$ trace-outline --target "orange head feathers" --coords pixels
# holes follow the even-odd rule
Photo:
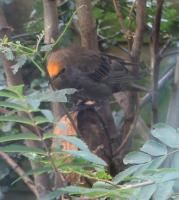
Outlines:
[[[48,75],[49,73],[50,78],[53,78],[59,74],[60,74],[60,73],[64,68],[64,67],[63,63],[57,60],[49,60],[47,67]]]

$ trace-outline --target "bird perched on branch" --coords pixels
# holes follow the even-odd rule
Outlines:
[[[66,48],[57,50],[51,53],[48,57],[47,69],[51,82],[55,89],[74,88],[78,90],[79,98],[94,100],[103,100],[109,98],[113,93],[121,91],[135,91],[144,90],[143,87],[139,86],[135,83],[138,78],[132,74],[133,73],[128,70],[127,66],[132,64],[121,59],[117,57],[105,54],[97,51],[91,50],[81,47],[74,47],[70,48]]]

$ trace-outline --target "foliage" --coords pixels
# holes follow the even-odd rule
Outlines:
[[[0,136],[0,143],[4,145],[0,147],[0,151],[8,153],[15,152],[28,158],[37,160],[43,163],[43,167],[34,171],[25,172],[28,174],[26,175],[45,173],[43,172],[53,173],[54,171],[53,165],[49,159],[48,149],[44,148],[30,148],[24,145],[20,141],[29,140],[39,141],[43,144],[48,140],[54,138],[60,141],[65,140],[76,146],[79,150],[75,150],[71,151],[60,148],[52,148],[50,156],[59,171],[65,174],[69,174],[74,173],[81,177],[82,176],[95,181],[92,188],[85,188],[81,186],[70,186],[58,189],[49,194],[44,198],[49,200],[63,194],[68,194],[74,196],[88,196],[89,198],[116,197],[123,199],[129,199],[132,197],[136,199],[150,199],[152,195],[154,199],[160,200],[167,199],[175,194],[173,190],[177,183],[177,179],[179,178],[178,157],[179,145],[179,135],[178,131],[166,124],[158,123],[151,129],[152,139],[145,142],[140,151],[132,152],[125,156],[124,161],[125,165],[131,165],[125,170],[116,175],[113,179],[105,172],[106,163],[100,158],[90,152],[86,144],[78,138],[70,136],[57,136],[48,131],[44,131],[43,135],[39,135],[30,130],[29,133],[20,133],[13,135]],[[0,102],[0,106],[8,110],[7,115],[0,117],[0,121],[5,122],[14,122],[31,126],[43,129],[45,123],[55,123],[54,121],[43,113],[42,102],[51,100],[54,94],[48,91],[38,92],[39,98],[32,98],[32,95],[23,95],[23,85],[16,86],[8,87],[0,91],[0,96],[4,98],[4,102]],[[68,90],[61,90],[54,101],[68,101],[64,97],[68,92]],[[170,168],[162,168],[162,164],[168,160],[173,154],[173,157]],[[22,111],[26,114],[22,117],[17,115],[17,111]],[[20,142],[19,144],[8,144],[15,141]],[[138,186],[139,182],[142,186]],[[6,171],[2,177],[5,175]]]
[[[118,174],[112,179],[110,175],[106,172],[106,163],[90,151],[85,143],[78,138],[70,136],[56,136],[45,129],[46,125],[55,125],[56,124],[51,111],[47,108],[48,102],[60,102],[67,103],[67,94],[72,94],[76,90],[70,89],[53,92],[48,90],[38,91],[28,91],[24,96],[24,86],[18,86],[8,87],[0,90],[0,107],[6,110],[5,116],[0,116],[1,129],[0,138],[0,151],[16,155],[21,155],[27,158],[41,162],[44,166],[40,169],[27,171],[26,175],[49,173],[54,174],[54,164],[60,172],[66,175],[73,173],[81,177],[85,177],[94,182],[92,188],[84,187],[77,185],[60,188],[48,194],[45,199],[50,200],[63,194],[67,194],[71,196],[87,196],[90,198],[104,198],[108,197],[112,198],[129,199],[146,200],[151,198],[159,200],[167,199],[176,195],[173,190],[177,188],[177,180],[179,177],[178,161],[179,157],[178,151],[179,147],[179,136],[178,131],[165,124],[157,124],[151,129],[152,139],[145,142],[140,151],[130,152],[124,159],[124,164],[129,165],[126,169]],[[54,45],[43,45],[43,34],[42,6],[40,1],[36,1],[36,18],[27,24],[26,30],[30,32],[41,32],[37,37],[36,43],[27,47],[26,45],[18,41],[14,42],[10,41],[5,36],[0,42],[0,51],[5,55],[8,60],[14,60],[16,54],[16,64],[12,66],[14,74],[29,60],[33,63],[43,76],[45,75],[44,63],[50,50],[59,45],[64,46],[72,39],[71,30],[68,29],[75,20],[76,11],[74,12],[73,4],[65,4],[59,8],[61,33]],[[107,47],[122,41],[126,41],[126,35],[121,32],[116,14],[110,1],[94,1],[95,5],[93,9],[93,13],[97,21],[97,27],[98,35],[102,39],[103,47]],[[165,3],[161,28],[162,39],[177,35],[176,31],[179,20],[176,10],[170,3]],[[125,25],[133,34],[135,26],[135,12],[130,10],[134,2],[130,0],[120,2],[124,8],[123,11]],[[148,24],[149,31],[153,22],[156,5],[154,1],[148,1]],[[80,150],[67,151],[61,148],[60,143],[65,140],[73,144]],[[31,140],[41,142],[42,148],[30,148],[22,144],[24,140]],[[53,139],[59,140],[59,147],[51,149],[46,148],[46,142]],[[1,170],[0,179],[3,179],[9,172],[9,170],[0,159],[2,169]],[[22,133],[19,127],[22,124],[26,127],[32,126],[39,131],[35,132],[30,129],[26,134]],[[162,168],[162,164],[173,158],[169,168]],[[22,117],[18,115],[19,111],[24,113]],[[3,129],[9,130],[5,133]],[[65,33],[66,41],[63,37]],[[148,36],[145,41],[149,41]],[[3,2],[10,2],[4,0]]]

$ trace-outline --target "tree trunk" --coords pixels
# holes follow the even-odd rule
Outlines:
[[[120,160],[120,162],[113,159],[113,152],[114,152],[116,148],[116,144],[119,144],[121,141],[115,125],[114,122],[111,109],[108,101],[107,100],[105,104],[100,106],[100,108],[98,112],[101,119],[105,128],[103,129],[103,133],[101,132],[100,127],[99,120],[95,122],[96,128],[96,135],[100,133],[97,138],[101,138],[101,143],[103,143],[103,146],[108,146],[108,155],[109,157],[105,159],[107,160],[110,156],[110,160],[108,163],[111,168],[110,171],[112,175],[113,175],[122,169],[122,160]],[[76,0],[76,7],[78,10],[78,17],[80,28],[81,42],[82,46],[83,46],[90,49],[98,49],[97,38],[97,36],[95,26],[92,15],[91,2],[90,0]],[[81,118],[78,122],[81,131],[80,134],[82,135],[86,135],[89,129],[91,125],[91,124],[82,123],[83,119]],[[90,140],[91,141],[89,147],[92,143],[95,144],[96,142],[96,138],[91,133],[91,139],[88,138],[87,144]],[[92,117],[89,112],[88,115],[89,119]],[[100,151],[96,153],[100,156]],[[95,148],[93,144],[92,146],[93,146],[92,150]],[[106,134],[106,137],[101,136]],[[115,140],[115,144],[113,144],[114,142]],[[97,150],[97,145],[96,148]]]
[[[96,26],[94,21],[92,17],[92,9],[91,0],[75,0],[76,4],[77,12],[79,23],[80,29],[81,41],[81,45],[90,49],[98,49],[98,45],[96,31]]]

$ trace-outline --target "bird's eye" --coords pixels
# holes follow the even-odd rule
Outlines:
[[[65,72],[65,68],[63,68],[60,73],[61,74],[63,74]]]

